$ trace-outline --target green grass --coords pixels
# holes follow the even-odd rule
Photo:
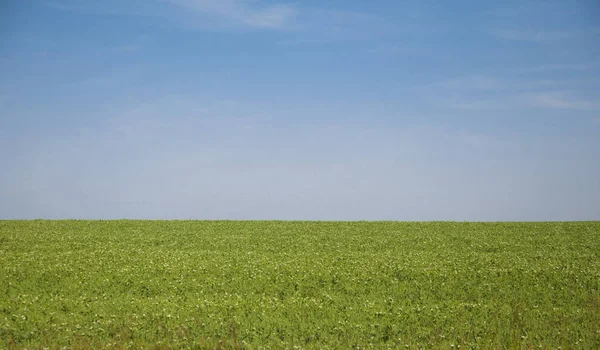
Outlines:
[[[109,348],[216,348],[459,348],[600,348],[600,222],[574,223],[377,223],[133,221],[0,221],[0,348]]]

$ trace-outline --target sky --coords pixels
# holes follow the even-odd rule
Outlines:
[[[329,1],[217,0],[7,0],[0,2],[0,219],[171,219],[543,221],[570,220],[600,220],[600,5],[596,0],[527,1],[333,0]]]

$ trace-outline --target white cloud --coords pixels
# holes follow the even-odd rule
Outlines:
[[[185,9],[201,13],[217,16],[240,25],[257,28],[272,29],[283,28],[289,24],[293,17],[297,14],[297,10],[293,4],[280,4],[260,6],[256,1],[232,0],[162,0]]]
[[[552,109],[557,109],[578,110],[585,111],[600,110],[600,104],[587,100],[578,98],[566,92],[542,92],[540,93],[527,94],[522,97],[523,102],[527,105],[534,107]]]
[[[587,70],[591,68],[591,66],[586,64],[541,64],[543,65],[538,65],[534,67],[530,67],[522,70],[522,71],[527,72],[535,73],[536,72],[540,72],[563,71],[582,71]]]
[[[120,0],[48,0],[48,1],[44,0],[43,4],[48,7],[57,10],[88,15],[115,15],[119,16],[124,15],[148,15],[157,10],[156,3],[143,0],[128,0],[126,1]]]
[[[487,76],[482,76],[472,75],[470,76],[465,76],[438,82],[432,85],[442,88],[451,89],[487,90],[496,90],[504,88],[507,83],[496,78]]]
[[[43,2],[46,6],[59,10],[83,14],[102,15],[142,16],[148,19],[166,21],[180,28],[191,30],[224,30],[255,29],[285,31],[291,34],[282,43],[290,42],[323,43],[343,41],[372,41],[398,31],[398,25],[383,21],[380,17],[372,14],[341,10],[337,8],[322,6],[303,6],[300,2],[251,0],[126,0],[81,1],[77,0],[54,0]]]
[[[466,111],[484,111],[530,108],[581,111],[593,111],[600,110],[600,104],[583,98],[578,97],[573,93],[545,91],[529,93],[517,94],[513,92],[506,91],[493,97],[483,98],[475,94],[471,95],[465,94],[454,98],[445,100],[446,105],[451,108]]]
[[[280,38],[279,44],[325,44],[341,42],[367,42],[384,50],[398,52],[405,49],[398,47],[397,40],[390,46],[390,38],[397,38],[397,33],[431,32],[431,27],[417,23],[407,13],[393,22],[387,21],[377,14],[344,10],[329,4],[306,5],[305,3],[287,0],[274,1],[260,0],[104,0],[44,0],[45,6],[58,10],[87,15],[133,16],[142,17],[146,20],[164,22],[180,29],[194,31],[203,30],[233,32],[237,31],[260,30],[286,33],[285,37]],[[122,52],[131,52],[141,48],[133,42],[131,46],[124,46]],[[384,42],[386,47],[382,49]]]
[[[292,27],[293,30],[296,35],[292,42],[324,43],[346,41],[373,41],[377,38],[385,36],[398,30],[397,26],[386,22],[377,16],[372,14],[321,8],[305,8],[297,17]]]
[[[427,86],[431,88],[441,88],[451,93],[470,92],[513,92],[530,90],[544,88],[561,85],[561,81],[546,79],[528,79],[504,77],[499,77],[487,75],[466,75],[454,78],[436,82]]]
[[[421,96],[429,96],[428,101],[433,103],[439,107],[454,109],[462,111],[501,111],[521,109],[545,109],[587,111],[593,111],[600,110],[600,104],[589,97],[598,89],[593,84],[593,80],[577,80],[524,78],[520,70],[520,78],[514,77],[486,75],[467,75],[432,83],[415,89]],[[549,69],[583,69],[588,66],[571,65],[542,67]]]
[[[572,37],[572,33],[564,31],[529,30],[501,29],[491,30],[492,35],[500,39],[517,41],[538,42],[556,41],[560,41],[568,39]]]
[[[506,101],[502,99],[492,100],[485,100],[478,99],[470,101],[461,101],[448,104],[452,108],[465,111],[471,111],[494,110],[502,110],[513,107],[511,105],[506,103]]]

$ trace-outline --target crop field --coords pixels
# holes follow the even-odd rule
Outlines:
[[[0,348],[236,348],[309,349],[338,348],[580,348],[585,349],[600,348],[600,222],[560,223],[408,223],[382,222],[86,221],[0,221]]]

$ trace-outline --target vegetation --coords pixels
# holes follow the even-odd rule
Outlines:
[[[106,348],[378,348],[600,348],[600,222],[562,223],[462,223],[330,222],[66,221],[0,221],[0,348]]]

